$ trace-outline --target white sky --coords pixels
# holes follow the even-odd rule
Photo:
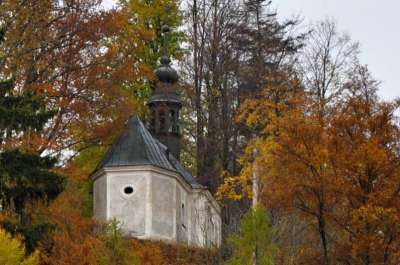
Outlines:
[[[304,23],[308,24],[313,21],[324,19],[326,17],[334,18],[338,23],[339,30],[347,32],[354,41],[359,41],[361,45],[361,62],[368,65],[370,70],[375,78],[382,82],[380,91],[380,95],[385,99],[393,99],[400,96],[400,51],[399,47],[400,39],[400,0],[308,0],[276,0],[272,2],[276,8],[280,18],[290,17],[294,15],[299,15],[304,19]]]
[[[385,99],[393,99],[400,96],[400,28],[400,0],[291,0],[274,0],[273,4],[276,8],[280,18],[287,18],[296,15],[300,15],[304,20],[305,26],[311,22],[323,19],[327,17],[333,18],[338,22],[339,30],[347,32],[354,41],[359,41],[361,45],[361,62],[368,65],[374,77],[383,83],[381,85],[380,95]],[[116,0],[103,0],[105,6],[110,7]]]

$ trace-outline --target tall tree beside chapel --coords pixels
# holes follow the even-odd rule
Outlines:
[[[296,262],[311,264],[396,264],[399,258],[397,254],[400,246],[398,229],[396,223],[400,216],[400,212],[397,206],[399,198],[398,189],[400,166],[399,162],[400,128],[395,114],[399,107],[399,102],[382,102],[376,94],[378,83],[372,79],[366,67],[358,65],[349,76],[340,100],[331,106],[330,112],[321,119],[320,106],[312,94],[300,93],[291,99],[291,105],[280,105],[280,115],[270,108],[268,122],[263,128],[264,135],[258,138],[255,144],[260,152],[256,160],[263,187],[262,198],[270,209],[279,209],[281,213],[306,222],[301,233],[303,240],[296,240]],[[250,149],[242,172],[242,179],[251,179],[252,166],[248,162],[251,158]],[[290,250],[290,245],[281,240],[280,251]],[[294,255],[288,251],[281,256]],[[264,106],[271,106],[271,102],[266,102]],[[249,182],[243,181],[244,187]],[[267,116],[257,116],[261,119]]]
[[[37,150],[28,145],[21,145],[22,142],[29,142],[32,136],[41,132],[44,126],[55,113],[47,108],[44,102],[44,94],[34,88],[38,85],[32,80],[27,79],[23,91],[15,86],[15,75],[11,72],[5,70],[3,66],[0,70],[0,112],[0,144],[1,148],[0,157],[0,202],[4,217],[3,225],[10,233],[20,233],[24,235],[28,249],[32,251],[38,240],[44,236],[48,227],[45,223],[37,224],[32,223],[29,207],[38,202],[48,202],[55,199],[64,187],[64,179],[53,171],[57,159],[47,156],[41,156]],[[9,36],[4,23],[0,29],[0,47]],[[4,56],[0,56],[0,61],[5,60]]]
[[[243,137],[249,134],[242,125],[235,122],[240,107],[247,97],[255,97],[266,82],[275,73],[287,68],[292,57],[301,45],[302,34],[292,36],[289,32],[297,25],[296,20],[291,20],[280,23],[277,19],[277,15],[273,10],[270,3],[263,1],[244,1],[212,0],[202,1],[190,0],[187,4],[185,11],[188,41],[191,50],[182,63],[183,77],[189,109],[184,117],[187,124],[188,135],[196,139],[191,150],[196,162],[196,174],[201,182],[209,187],[214,193],[222,180],[222,175],[234,175],[240,171],[240,165],[236,162],[243,150],[244,144]]]

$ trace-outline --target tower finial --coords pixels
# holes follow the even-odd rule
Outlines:
[[[168,53],[168,35],[170,31],[171,31],[169,26],[167,25],[163,25],[161,29],[162,33],[163,41],[162,51],[162,55],[160,59],[160,63],[163,65],[167,65],[171,62],[170,61]]]

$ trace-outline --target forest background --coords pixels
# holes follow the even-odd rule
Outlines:
[[[359,58],[359,44],[338,30],[334,21],[327,19],[308,27],[296,18],[277,20],[277,12],[268,1],[202,0],[140,0],[120,1],[115,8],[104,10],[100,1],[3,0],[0,11],[0,117],[1,143],[0,166],[1,222],[0,244],[3,257],[17,264],[367,264],[398,264],[400,260],[400,137],[398,111],[400,100],[384,101],[377,94],[380,85]],[[220,201],[222,209],[224,243],[220,249],[205,251],[123,239],[116,223],[99,224],[93,219],[90,174],[131,114],[147,117],[146,101],[151,92],[150,83],[162,49],[161,27],[167,24],[175,30],[168,36],[167,49],[180,73],[180,91],[185,107],[182,114],[183,150],[181,160]]]

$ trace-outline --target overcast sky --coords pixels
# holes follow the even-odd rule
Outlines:
[[[359,41],[361,45],[361,62],[368,65],[374,77],[382,82],[380,94],[384,99],[392,99],[400,96],[400,51],[399,47],[400,39],[400,1],[398,0],[289,0],[275,0],[273,3],[280,17],[290,17],[294,15],[299,15],[304,19],[306,24],[314,21],[323,19],[328,16],[335,19],[338,23],[339,30],[347,32],[354,41]]]
[[[383,83],[381,85],[380,95],[386,99],[393,99],[400,96],[400,51],[399,47],[400,39],[400,0],[292,0],[274,0],[273,4],[276,8],[280,18],[290,17],[294,15],[300,15],[304,20],[305,25],[315,21],[323,19],[327,17],[333,18],[338,22],[339,30],[347,32],[354,41],[359,41],[361,45],[361,62],[368,65],[374,77]],[[104,0],[105,6],[110,6],[115,0]]]

